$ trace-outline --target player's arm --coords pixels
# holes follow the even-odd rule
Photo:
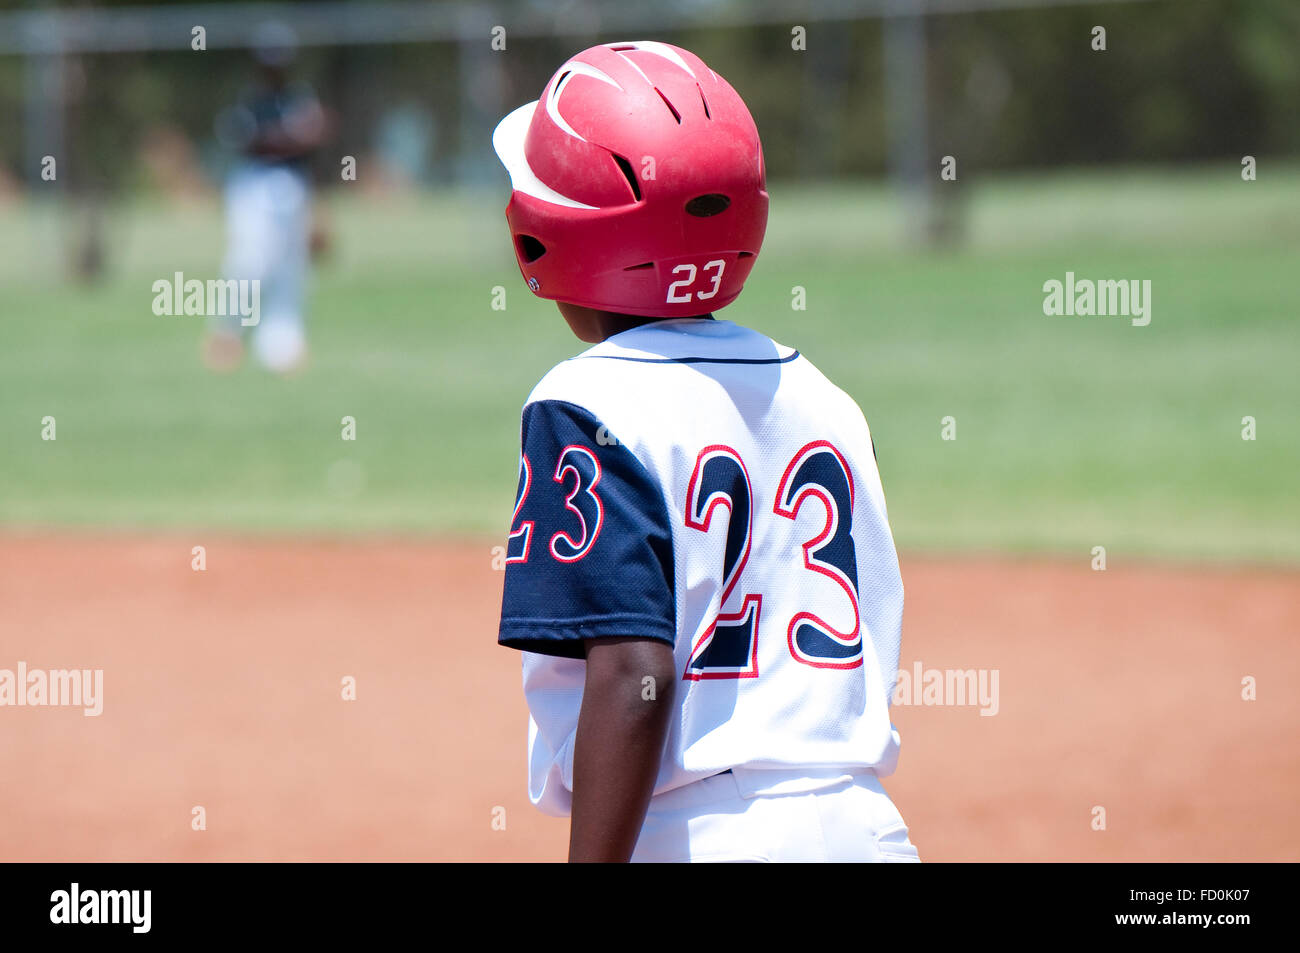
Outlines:
[[[531,692],[526,672],[525,690],[537,729],[532,743],[548,745],[553,769],[562,775],[573,826],[570,857],[574,860],[628,860],[635,845],[660,766],[674,706],[676,625],[675,566],[671,520],[661,487],[631,450],[609,434],[602,421],[581,406],[558,400],[539,400],[525,406],[516,505],[507,546],[499,643],[537,655],[585,661],[580,672],[564,664],[563,691],[551,692],[543,678]]]
[[[660,640],[636,638],[586,639],[586,679],[575,741],[570,862],[628,862],[635,847],[660,767],[672,709],[675,669],[672,647]]]

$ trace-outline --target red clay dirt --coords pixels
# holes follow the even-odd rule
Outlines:
[[[104,710],[97,718],[69,708],[0,707],[0,860],[558,860],[564,857],[568,822],[540,816],[528,803],[525,788],[525,711],[517,655],[494,644],[502,574],[492,569],[491,543],[259,541],[212,538],[0,535],[0,669],[104,669]],[[907,599],[902,668],[998,670],[998,712],[982,717],[977,706],[897,706],[894,717],[905,741],[899,771],[886,782],[926,860],[1300,860],[1300,820],[1295,807],[1300,771],[1300,572],[1113,567],[1101,573],[1079,564],[904,558]],[[206,546],[206,572],[190,568],[194,545]],[[356,679],[356,701],[342,700],[343,677]],[[1241,697],[1246,676],[1257,679],[1257,701]],[[206,830],[192,829],[194,808],[203,808]]]

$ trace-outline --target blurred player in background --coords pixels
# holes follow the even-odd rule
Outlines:
[[[297,54],[297,37],[287,25],[271,21],[256,30],[253,52],[257,65],[257,82],[236,104],[217,117],[216,132],[221,142],[241,154],[227,181],[225,193],[228,244],[223,270],[227,279],[260,281],[260,313],[252,331],[253,354],[266,369],[288,375],[304,367],[307,355],[304,297],[313,240],[312,199],[309,159],[327,136],[327,116],[310,86],[290,80],[289,70]],[[242,324],[239,315],[213,318],[204,341],[204,362],[211,370],[228,371],[238,367],[243,357]]]

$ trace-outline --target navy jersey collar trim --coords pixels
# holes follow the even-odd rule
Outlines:
[[[579,355],[576,359],[604,359],[628,361],[632,362],[669,364],[673,363],[690,364],[704,363],[758,365],[787,363],[800,357],[800,353],[796,350],[787,356],[774,358],[743,358],[697,357],[647,358],[619,355],[595,354]]]

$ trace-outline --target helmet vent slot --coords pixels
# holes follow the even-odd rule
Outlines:
[[[697,82],[697,88],[699,91],[705,114],[706,119],[711,119],[711,115],[706,98],[701,87]]]
[[[532,263],[546,253],[546,248],[542,242],[530,235],[521,234],[516,236],[516,241],[520,256],[525,263]]]
[[[653,262],[645,262],[640,264],[626,267],[623,271],[632,271],[643,270],[653,268]]]
[[[738,253],[738,259],[742,259],[746,258],[753,257],[753,253],[746,251],[742,251]]]
[[[686,203],[685,210],[688,214],[697,217],[710,217],[725,211],[729,206],[731,201],[728,196],[716,193],[711,193],[695,197]]]
[[[635,201],[640,202],[642,197],[637,178],[630,162],[624,157],[615,154],[611,154],[613,159],[626,179],[632,191]]]
[[[661,91],[656,86],[655,91],[663,101],[672,114],[676,122],[679,124],[681,123],[681,116],[678,111]]]

